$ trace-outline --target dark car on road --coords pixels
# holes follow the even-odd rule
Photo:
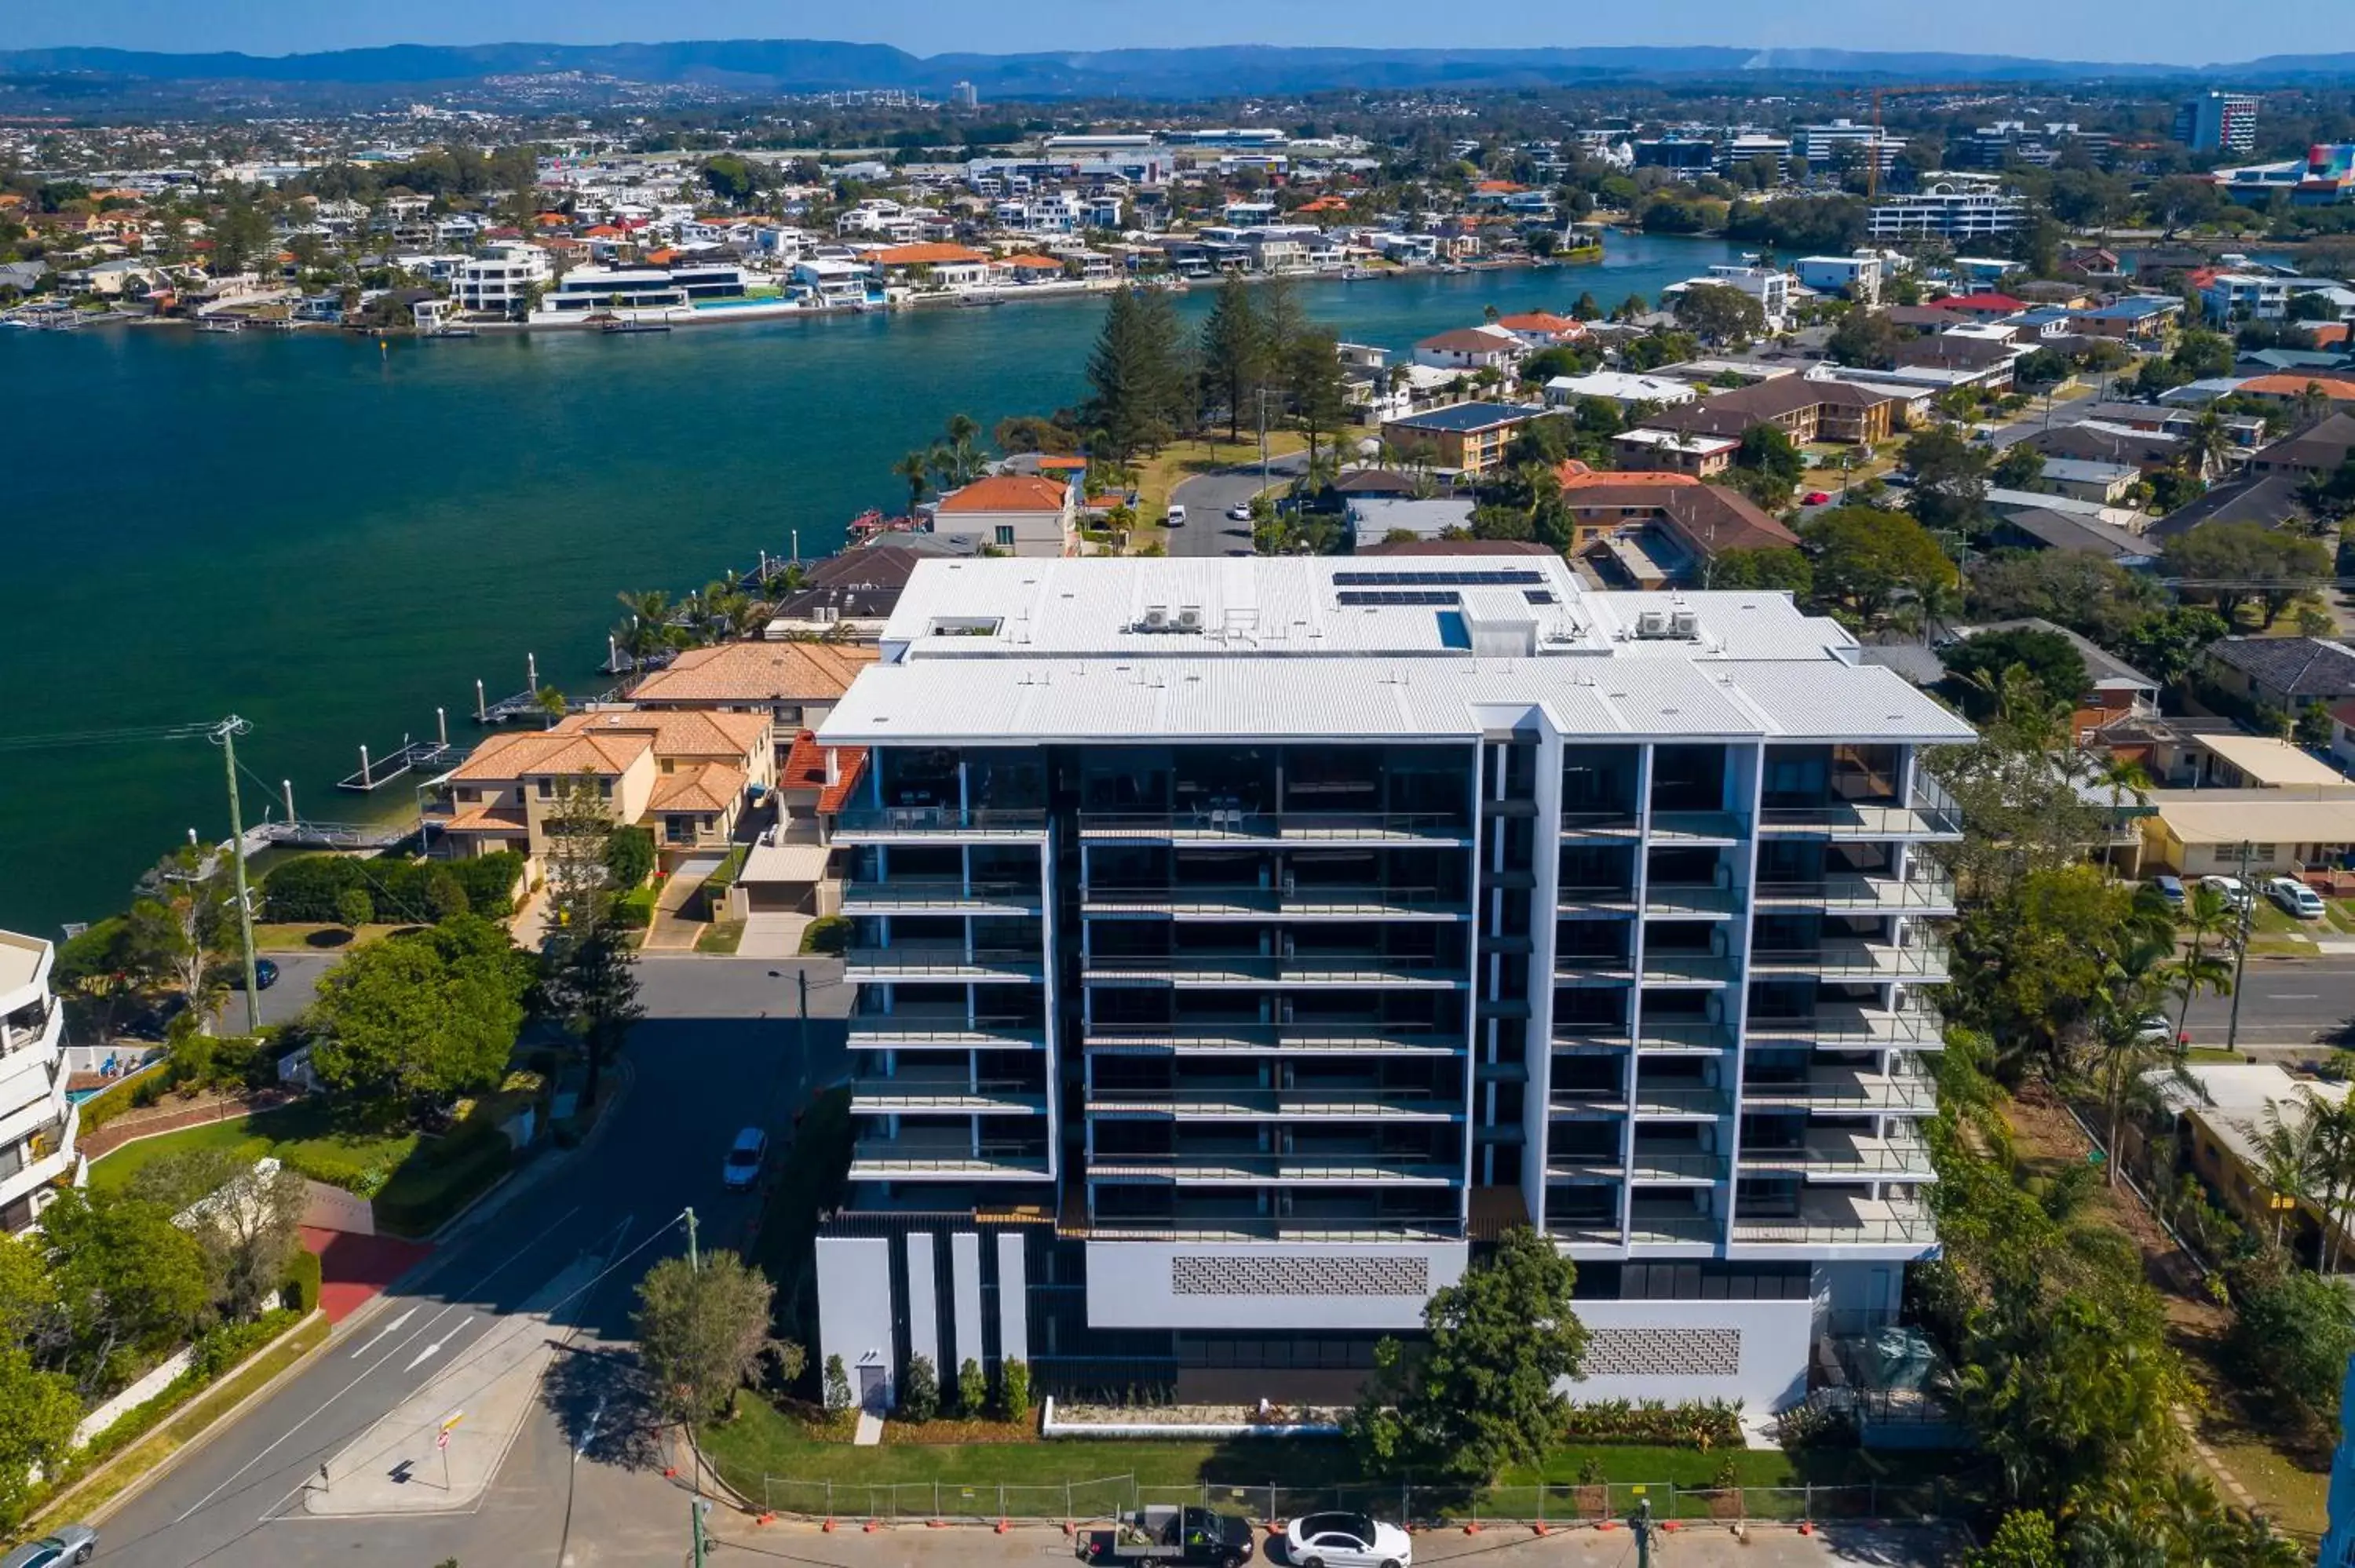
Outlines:
[[[1255,1545],[1248,1520],[1204,1508],[1155,1505],[1121,1517],[1114,1528],[1082,1531],[1077,1555],[1090,1563],[1172,1563],[1192,1568],[1240,1568],[1252,1558]]]

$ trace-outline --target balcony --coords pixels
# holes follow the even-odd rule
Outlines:
[[[1137,1055],[1216,1056],[1228,1055],[1359,1055],[1461,1056],[1466,1048],[1461,1029],[1446,1033],[1371,1021],[1353,1024],[1157,1023],[1091,1023],[1083,1042],[1090,1053]]]
[[[1560,815],[1560,837],[1565,841],[1633,841],[1641,835],[1641,818],[1635,810],[1583,810],[1565,808]]]
[[[1910,1202],[1891,1202],[1838,1192],[1812,1192],[1802,1194],[1795,1213],[1782,1215],[1746,1217],[1737,1209],[1731,1237],[1734,1246],[1842,1246],[1896,1247],[1916,1255],[1936,1243],[1935,1226],[1927,1207]]]
[[[1888,802],[1842,802],[1812,807],[1767,807],[1761,810],[1759,830],[1762,836],[1850,841],[1953,842],[1961,839],[1960,812],[1949,804],[1935,803],[1912,807]]]
[[[1723,1236],[1724,1222],[1717,1216],[1686,1213],[1668,1214],[1646,1214],[1639,1210],[1632,1215],[1627,1239],[1630,1246],[1714,1246]]]
[[[961,1135],[941,1136],[929,1130],[924,1132],[856,1139],[847,1179],[853,1181],[941,1180],[990,1180],[1039,1178],[1049,1174],[1047,1152],[1033,1144],[984,1140],[977,1143]]]
[[[36,1009],[20,1011],[0,1018],[0,1056],[6,1056],[27,1049],[57,1044],[61,1034],[62,1007],[51,1001]]]
[[[1553,967],[1554,979],[1558,984],[1583,986],[1632,986],[1636,979],[1636,960],[1631,954],[1557,951]]]
[[[835,842],[847,844],[905,842],[1039,842],[1047,832],[1048,815],[1045,810],[944,806],[911,805],[891,807],[847,809],[837,814],[833,832]]]
[[[1546,1174],[1549,1181],[1625,1180],[1655,1184],[1710,1185],[1726,1178],[1729,1162],[1723,1151],[1697,1150],[1687,1145],[1653,1145],[1639,1138],[1631,1159],[1615,1150],[1605,1153],[1556,1153],[1549,1156]]]
[[[1635,1095],[1634,1114],[1640,1118],[1696,1120],[1710,1119],[1731,1114],[1732,1107],[1731,1094],[1723,1087],[1685,1081],[1646,1083],[1639,1079]]]
[[[1133,812],[1082,812],[1080,816],[1080,836],[1088,842],[1156,844],[1273,844],[1458,846],[1471,842],[1471,825],[1463,814],[1451,812],[1374,812],[1259,811],[1235,807],[1208,807],[1195,811]]]
[[[1799,1109],[1842,1114],[1878,1113],[1928,1115],[1935,1111],[1937,1099],[1934,1081],[1917,1075],[1882,1075],[1850,1068],[1818,1069],[1797,1080],[1760,1079],[1753,1075],[1743,1083],[1742,1096],[1745,1107]]]
[[[1084,979],[1092,983],[1192,987],[1276,986],[1461,990],[1469,986],[1465,964],[1444,964],[1430,959],[1387,959],[1378,956],[1169,954],[1166,955],[1090,955],[1082,959]]]
[[[973,1078],[969,1072],[917,1066],[893,1074],[858,1077],[851,1085],[851,1109],[854,1114],[972,1114],[1039,1116],[1046,1112],[1045,1090],[1035,1079]]]
[[[1461,1185],[1465,1171],[1460,1162],[1440,1163],[1411,1156],[1243,1154],[1202,1153],[1199,1154],[1122,1154],[1092,1156],[1084,1175],[1092,1182],[1192,1186],[1235,1185],[1344,1186],[1356,1185],[1394,1188],[1445,1188]]]
[[[1956,912],[1956,894],[1953,881],[1944,875],[1919,874],[1904,877],[1860,875],[1823,877],[1813,881],[1761,883],[1755,897],[1758,907],[1791,907],[1851,913],[1950,916]]]
[[[1944,944],[1924,940],[1902,946],[1873,942],[1826,942],[1812,949],[1764,950],[1752,955],[1752,970],[1754,975],[1806,974],[1825,979],[1871,982],[1903,981],[1924,984],[1945,983],[1949,977],[1947,950]]]
[[[1646,1020],[1633,1035],[1625,1024],[1582,1024],[1558,1021],[1553,1026],[1552,1047],[1558,1054],[1620,1051],[1634,1047],[1640,1054],[1665,1055],[1716,1054],[1733,1048],[1733,1035],[1729,1025],[1711,1022],[1653,1022]]]
[[[1725,918],[1740,913],[1744,906],[1740,889],[1706,884],[1693,885],[1651,883],[1646,888],[1642,911],[1646,918]]]
[[[1045,1048],[1045,1029],[1039,1021],[969,1019],[963,1014],[935,1014],[904,1011],[882,1014],[854,1014],[848,1022],[848,1046],[853,1049],[887,1050],[937,1049],[1005,1051],[1037,1051]]]
[[[1625,885],[1562,885],[1557,889],[1557,911],[1559,917],[1565,919],[1586,917],[1625,917],[1634,915],[1639,909],[1635,889]]]
[[[1730,955],[1678,951],[1658,952],[1647,950],[1642,959],[1642,982],[1647,987],[1687,989],[1722,987],[1732,982],[1736,973],[1736,962]]]
[[[1933,1181],[1935,1176],[1927,1145],[1913,1134],[1883,1139],[1849,1131],[1825,1129],[1810,1132],[1802,1145],[1795,1148],[1758,1148],[1744,1144],[1739,1158],[1743,1172],[1786,1172],[1803,1175],[1812,1181]]]
[[[879,882],[852,881],[844,887],[841,913],[847,916],[879,916],[947,913],[983,916],[1036,916],[1044,908],[1043,895],[1036,883],[900,879]]]
[[[845,957],[845,979],[850,981],[925,980],[1038,981],[1043,978],[1043,956],[1038,953],[902,945],[851,948]]]
[[[1303,1089],[1223,1088],[1191,1086],[1154,1090],[1092,1088],[1085,1102],[1089,1114],[1111,1118],[1257,1124],[1279,1118],[1287,1122],[1457,1124],[1465,1118],[1460,1099],[1423,1091],[1318,1086]]]
[[[1861,1049],[1901,1048],[1918,1050],[1943,1050],[1943,1022],[1934,1009],[1913,1006],[1889,1009],[1863,1007],[1844,1002],[1821,1005],[1814,1013],[1797,1016],[1753,1016],[1746,1022],[1745,1034],[1753,1044],[1786,1043]]]
[[[1747,818],[1742,813],[1721,810],[1656,810],[1650,815],[1648,841],[1657,845],[1730,846],[1742,842],[1747,836]]]
[[[1280,888],[1234,886],[1179,886],[1145,889],[1094,887],[1082,892],[1082,913],[1095,916],[1158,916],[1180,919],[1243,919],[1254,917],[1459,922],[1470,920],[1469,898],[1445,896],[1436,888],[1388,888],[1373,886],[1295,886]]]

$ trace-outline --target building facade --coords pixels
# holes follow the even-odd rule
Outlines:
[[[822,1344],[879,1409],[911,1355],[943,1367],[1023,1359],[1044,1391],[1153,1383],[1186,1399],[1348,1398],[1383,1335],[1417,1330],[1424,1301],[1508,1226],[1535,1225],[1580,1262],[1579,1312],[1595,1338],[1576,1398],[1742,1398],[1764,1410],[1796,1402],[1826,1319],[1892,1319],[1906,1263],[1935,1250],[1918,1123],[1934,1108],[1923,1055],[1942,1044],[1925,993],[1946,971],[1925,922],[1953,912],[1953,892],[1923,854],[1958,824],[1919,766],[1921,747],[1968,739],[1969,729],[1781,594],[1591,594],[1561,559],[954,562],[918,568],[881,646],[818,738],[868,747],[866,769],[833,834],[848,855],[856,1141],[845,1202],[818,1238]]]
[[[1998,190],[1939,184],[1915,193],[1887,197],[1874,205],[1869,212],[1869,236],[1874,240],[1916,240],[1928,238],[1963,240],[2009,234],[2027,220],[2027,207],[2021,197]]]
[[[40,938],[0,931],[0,1232],[20,1233],[33,1224],[58,1187],[73,1181],[80,1159],[75,1150],[79,1110],[66,1098],[62,1007],[49,989],[55,948]]]
[[[2173,139],[2195,151],[2248,153],[2254,148],[2260,101],[2254,95],[2212,90],[2180,101],[2174,122]]]

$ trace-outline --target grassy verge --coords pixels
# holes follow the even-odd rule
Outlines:
[[[2254,906],[2250,953],[2275,956],[2310,956],[2317,952],[2312,935],[2317,924],[2299,920],[2262,898]]]
[[[280,952],[338,952],[377,942],[398,932],[415,927],[398,924],[369,924],[355,928],[334,924],[261,922],[253,928],[257,951]]]
[[[71,1513],[80,1519],[96,1513],[275,1376],[326,1340],[332,1329],[324,1317],[314,1316],[244,1362],[192,1403],[118,1455],[105,1472],[70,1495]]]
[[[735,1418],[705,1429],[700,1439],[705,1454],[730,1482],[758,1499],[761,1477],[859,1485],[922,1482],[959,1485],[1056,1485],[1131,1475],[1142,1486],[1181,1486],[1209,1482],[1253,1486],[1321,1487],[1356,1484],[1363,1479],[1346,1443],[1331,1439],[1240,1439],[1229,1442],[1062,1439],[962,1445],[893,1444],[862,1449],[818,1436],[795,1415],[747,1394]],[[1607,1481],[1700,1488],[1714,1484],[1728,1469],[1745,1486],[1924,1481],[1956,1468],[1955,1456],[1866,1454],[1860,1451],[1700,1450],[1634,1445],[1589,1445],[1559,1448],[1540,1468],[1509,1471],[1499,1479],[1502,1485],[1578,1483],[1597,1465]]]
[[[695,949],[698,953],[714,954],[733,954],[738,951],[747,923],[741,920],[721,920],[709,925],[696,938]]]

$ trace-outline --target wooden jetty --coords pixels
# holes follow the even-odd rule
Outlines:
[[[417,741],[405,735],[399,748],[374,757],[367,745],[359,747],[360,769],[338,780],[337,789],[366,794],[412,772],[462,760],[464,754],[449,741],[445,711],[437,707],[437,737],[430,741]],[[293,815],[290,800],[289,815]]]

